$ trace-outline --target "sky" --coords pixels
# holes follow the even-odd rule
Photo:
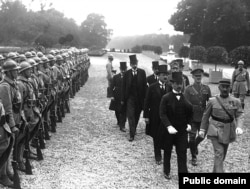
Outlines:
[[[66,17],[74,19],[79,26],[87,17],[87,15],[91,13],[95,13],[103,15],[108,29],[113,29],[113,37],[120,36],[142,35],[147,34],[155,33],[160,34],[168,34],[172,35],[177,34],[181,34],[180,32],[176,32],[172,26],[167,22],[171,16],[175,11],[177,4],[182,0],[33,0],[33,4],[29,4],[32,0],[22,0],[23,3],[27,5],[31,10],[37,10],[40,1],[45,1],[49,4],[51,2],[53,3],[53,7],[59,11],[64,13]]]

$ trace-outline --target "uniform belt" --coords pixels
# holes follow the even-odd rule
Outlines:
[[[235,82],[245,82],[247,80],[239,81],[235,80],[237,81]]]
[[[214,119],[216,121],[224,123],[230,123],[234,121],[231,119],[224,119],[216,117],[212,115],[212,117],[211,115],[212,119]]]

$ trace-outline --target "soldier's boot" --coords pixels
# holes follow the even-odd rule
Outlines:
[[[51,122],[51,132],[54,133],[56,132],[56,117],[55,116],[51,116],[50,118]]]
[[[245,105],[244,103],[240,103],[242,104],[242,109],[244,109]]]
[[[66,113],[70,113],[70,105],[69,102],[70,104],[69,100],[66,100],[65,103]]]
[[[58,105],[57,110],[57,122],[61,122],[60,123],[62,122],[62,118],[60,108]]]
[[[191,163],[193,166],[197,166],[197,150],[195,140],[193,140],[191,139],[189,143],[190,147],[191,154],[192,156]]]

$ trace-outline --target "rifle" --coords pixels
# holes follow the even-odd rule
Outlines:
[[[27,175],[31,175],[33,174],[32,171],[31,165],[29,159],[29,136],[30,138],[29,134],[29,130],[27,126],[25,131],[26,133],[25,147],[24,151],[25,163],[25,172]]]
[[[14,144],[13,156],[12,165],[14,173],[14,179],[13,177],[14,187],[16,189],[21,189],[20,182],[20,180],[18,172],[18,168],[17,157],[18,143],[16,139],[18,138],[16,136]]]

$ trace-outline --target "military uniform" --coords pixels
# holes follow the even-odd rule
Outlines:
[[[228,147],[231,142],[235,141],[236,137],[237,127],[241,128],[243,123],[243,110],[241,106],[240,100],[234,97],[230,96],[223,98],[219,95],[215,97],[210,98],[203,116],[201,124],[200,132],[207,133],[207,138],[211,140],[213,145],[214,151],[214,165],[213,172],[224,172],[223,167],[223,163],[226,156]],[[218,98],[222,104],[231,116],[233,118],[232,120],[222,107],[217,99]]]
[[[240,98],[242,105],[244,109],[244,102],[245,96],[247,92],[250,88],[249,75],[248,71],[244,68],[242,68],[242,70],[239,68],[238,68],[234,70],[232,77],[232,91],[234,95],[236,98]]]

